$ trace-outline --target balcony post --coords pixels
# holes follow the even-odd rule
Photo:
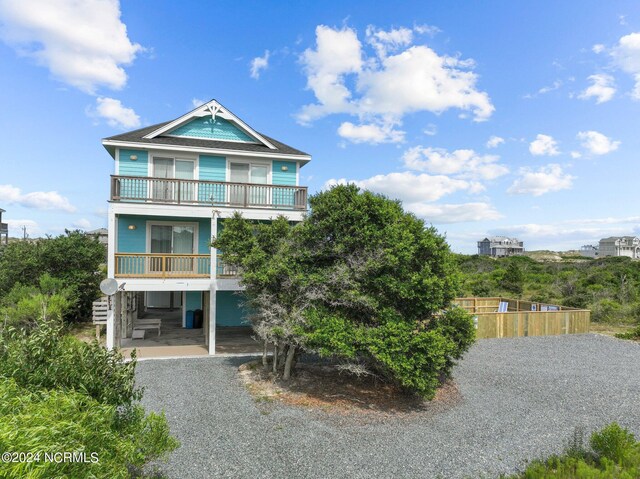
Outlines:
[[[216,248],[212,247],[210,248],[211,260],[211,281],[209,299],[209,316],[208,349],[209,355],[215,355],[216,335],[216,310],[217,288],[217,252]],[[214,210],[212,214],[211,225],[211,232],[212,238],[217,236],[217,226],[219,214],[218,210]]]

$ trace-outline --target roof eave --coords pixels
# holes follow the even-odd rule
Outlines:
[[[172,145],[152,143],[140,143],[133,141],[103,139],[102,144],[113,157],[115,157],[115,148],[122,147],[129,147],[139,149],[148,149],[174,151],[188,151],[196,153],[213,153],[229,155],[277,158],[285,158],[300,162],[301,164],[305,164],[311,161],[311,156],[306,154],[295,154],[279,152],[278,150],[266,152],[261,152],[247,151],[236,149],[211,148],[177,145]]]

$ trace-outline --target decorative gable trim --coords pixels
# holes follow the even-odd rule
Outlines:
[[[214,118],[219,117],[233,123],[251,137],[255,138],[259,142],[271,149],[276,150],[277,148],[234,114],[215,100],[211,100],[173,121],[168,123],[144,136],[143,139],[152,139],[167,133],[174,129],[179,127],[194,119],[210,115]]]

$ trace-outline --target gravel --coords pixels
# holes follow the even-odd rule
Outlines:
[[[453,372],[462,399],[434,412],[378,421],[339,421],[319,413],[277,403],[266,410],[251,397],[237,378],[237,367],[248,358],[207,358],[146,361],[138,363],[138,383],[146,387],[143,403],[150,410],[165,411],[173,433],[183,444],[161,468],[168,478],[369,478],[373,477],[460,478],[496,477],[502,473],[512,473],[525,467],[526,461],[561,451],[578,426],[588,433],[614,420],[640,437],[640,344],[590,334],[566,336],[483,340],[476,343]]]

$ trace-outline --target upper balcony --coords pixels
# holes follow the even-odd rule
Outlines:
[[[111,201],[118,202],[215,206],[226,206],[234,208],[256,208],[282,210],[307,210],[307,187],[296,186],[276,185],[181,179],[111,175]]]

